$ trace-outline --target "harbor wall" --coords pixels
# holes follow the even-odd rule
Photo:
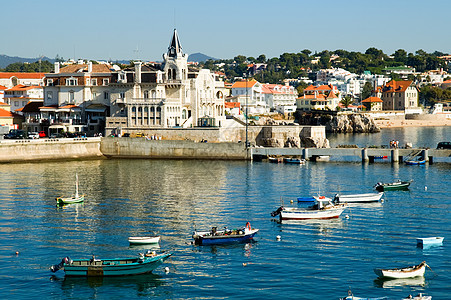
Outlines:
[[[243,160],[248,159],[248,152],[245,148],[245,143],[203,143],[186,140],[149,140],[142,138],[113,138],[109,137],[103,139],[101,145],[101,151],[107,158],[147,158],[196,159],[210,159],[233,160]]]
[[[16,162],[39,161],[66,160],[69,159],[93,159],[104,158],[104,157],[100,150],[100,146],[101,138],[76,138],[72,139],[50,139],[28,140],[0,140],[0,162]]]

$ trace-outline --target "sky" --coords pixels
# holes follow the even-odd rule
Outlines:
[[[451,53],[451,38],[447,33],[451,4],[450,0],[322,0],[318,1],[292,0],[277,1],[259,0],[224,1],[210,0],[199,1],[195,0],[130,0],[126,1],[108,0],[79,0],[75,1],[47,0],[17,0],[0,2],[1,19],[3,26],[0,48],[0,54],[30,58],[45,56],[53,59],[58,55],[66,59],[129,60],[162,61],[162,53],[166,53],[174,29],[177,29],[184,53],[192,54],[199,52],[218,59],[228,59],[240,55],[256,58],[263,53],[267,58],[278,57],[284,53],[297,53],[305,49],[315,52],[339,49],[362,52],[371,47],[383,50],[388,55],[400,48],[413,53],[420,49],[429,52],[439,51],[446,53]]]

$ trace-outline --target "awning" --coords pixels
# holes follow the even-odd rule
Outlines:
[[[96,112],[101,113],[106,111],[106,106],[101,104],[92,104],[87,107],[86,106],[85,112]]]

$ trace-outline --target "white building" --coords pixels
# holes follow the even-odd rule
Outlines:
[[[262,93],[264,97],[265,101],[271,110],[276,110],[282,113],[293,112],[296,110],[296,106],[297,90],[293,86],[276,84],[262,84]]]
[[[11,88],[18,85],[36,86],[40,86],[44,85],[44,81],[45,75],[44,73],[35,73],[15,72],[0,72],[0,84],[7,88]]]
[[[28,102],[33,101],[43,101],[43,88],[40,86],[26,86],[21,84],[6,90],[5,91],[3,102],[4,102],[10,105],[10,109],[12,112],[16,112],[25,106]]]
[[[231,93],[232,97],[236,97],[236,101],[240,103],[243,111],[248,111],[248,114],[262,114],[267,113],[271,110],[269,106],[265,100],[263,93],[263,89],[262,84],[254,79],[250,80],[244,80],[238,81],[233,84],[231,88]]]

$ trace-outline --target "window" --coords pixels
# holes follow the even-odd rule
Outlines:
[[[125,99],[125,92],[121,92],[120,91],[119,96],[121,99]]]
[[[90,84],[90,78],[87,78],[86,81],[86,85],[89,86]]]
[[[104,98],[105,100],[109,100],[109,92],[104,92]]]
[[[47,79],[47,86],[53,86],[53,79]]]
[[[25,106],[27,103],[27,101],[22,101],[22,106]]]
[[[108,78],[104,78],[103,81],[103,85],[106,86],[109,84],[109,79]]]
[[[19,101],[14,101],[14,105],[17,106],[19,106]]]
[[[75,92],[71,91],[69,93],[69,103],[74,103],[74,93]]]
[[[97,92],[93,92],[92,94],[92,98],[95,99],[98,97],[98,93]]]
[[[53,92],[52,91],[48,91],[47,94],[47,99],[50,100],[53,98]]]
[[[66,86],[74,86],[78,85],[78,80],[74,78],[68,78],[66,81]]]
[[[146,91],[144,91],[144,97],[145,99],[149,98],[149,93],[146,89]]]
[[[94,77],[91,81],[91,83],[93,86],[97,86],[97,79],[95,78]]]

